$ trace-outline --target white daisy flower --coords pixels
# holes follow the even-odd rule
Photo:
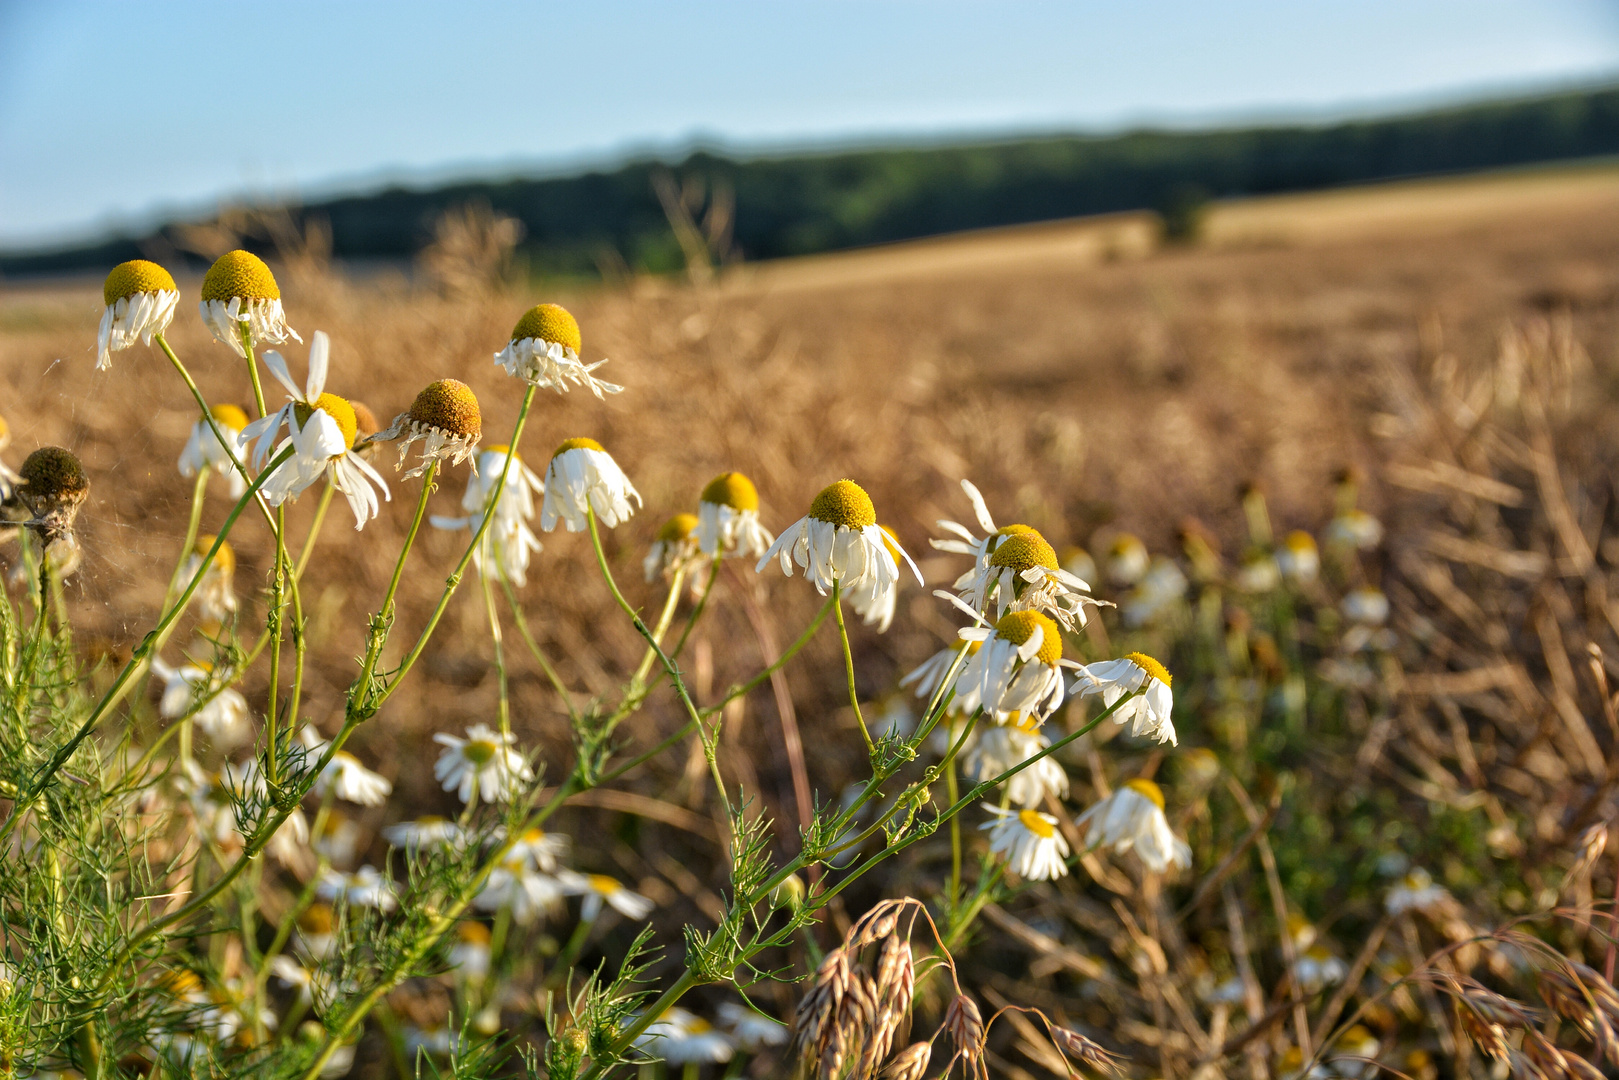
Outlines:
[[[433,515],[431,522],[437,528],[478,530],[510,455],[510,470],[493,511],[494,517],[474,557],[481,571],[491,566],[507,581],[516,586],[526,585],[526,574],[533,554],[543,549],[529,525],[536,512],[535,498],[544,492],[543,481],[503,444],[486,449],[479,455],[463,496],[462,508],[468,515],[456,518]]]
[[[699,516],[689,513],[677,513],[661,526],[643,562],[644,579],[650,583],[660,576],[671,578],[678,572],[702,565],[701,553],[696,532],[699,525]]]
[[[508,857],[490,871],[483,888],[474,899],[474,905],[484,911],[509,910],[513,919],[521,925],[528,925],[548,912],[556,909],[566,892],[557,879],[534,869],[527,859]]]
[[[466,384],[454,379],[442,379],[431,383],[418,394],[409,411],[397,417],[389,430],[376,434],[374,442],[401,438],[397,468],[403,469],[411,447],[419,440],[425,441],[420,463],[404,474],[404,479],[422,475],[431,462],[458,465],[474,454],[482,433],[480,408],[475,395]]]
[[[884,588],[879,578],[869,576],[865,583],[849,590],[849,602],[855,613],[861,617],[865,625],[876,627],[879,633],[886,632],[892,621],[897,606],[897,585]],[[879,524],[878,528],[885,547],[897,565],[902,561],[909,561],[892,530]]]
[[[889,594],[898,587],[899,564],[883,531],[877,526],[874,506],[866,492],[851,480],[841,480],[822,490],[815,498],[809,512],[773,542],[755,567],[760,573],[773,557],[778,558],[782,571],[790,578],[794,561],[823,595],[838,581],[844,594],[859,595],[869,609],[886,602]],[[919,586],[923,580],[913,561],[896,543],[892,545],[916,576]]]
[[[598,917],[605,902],[626,917],[638,921],[646,919],[655,906],[652,900],[629,889],[616,879],[606,875],[585,874],[564,870],[557,877],[567,895],[582,895],[581,918],[585,921],[592,921]]]
[[[714,1028],[709,1022],[678,1006],[667,1010],[635,1040],[635,1048],[652,1058],[660,1058],[670,1065],[727,1062],[734,1056],[735,1047],[730,1037]]]
[[[464,830],[456,823],[441,817],[429,815],[412,821],[402,822],[386,827],[381,831],[383,836],[391,845],[410,851],[441,847],[462,847],[466,841]]]
[[[539,828],[530,828],[524,832],[512,846],[508,854],[508,858],[518,859],[538,870],[550,873],[556,872],[559,859],[565,856],[570,846],[569,838],[565,834],[549,833]],[[497,831],[496,836],[503,839],[504,833],[503,829]]]
[[[1127,627],[1136,628],[1159,620],[1176,606],[1186,594],[1189,584],[1185,575],[1174,561],[1164,556],[1153,561],[1149,570],[1136,582],[1120,605],[1121,619]]]
[[[1009,723],[983,729],[963,755],[963,766],[975,783],[989,780],[1023,763],[1050,745],[1050,740],[1041,733],[1033,718],[1014,717]],[[1042,805],[1048,795],[1063,799],[1069,793],[1069,781],[1064,768],[1049,754],[1017,773],[1007,781],[1006,791],[1011,803],[1021,807],[1033,808]]]
[[[1390,613],[1390,605],[1387,596],[1380,590],[1369,587],[1362,587],[1351,591],[1344,598],[1340,606],[1344,615],[1349,621],[1366,626],[1379,626],[1386,622]]]
[[[768,549],[775,537],[759,523],[759,500],[757,490],[749,478],[738,472],[727,472],[715,478],[703,490],[700,497],[696,534],[701,552],[710,557],[720,552],[727,556],[743,556],[757,559]]]
[[[925,701],[931,701],[949,674],[950,670],[963,650],[969,650],[969,656],[976,653],[983,646],[981,641],[958,641],[954,644],[938,651],[901,679],[899,685],[903,687],[914,684],[916,697]],[[949,709],[950,714],[962,712],[959,700],[952,699]]]
[[[1295,529],[1286,536],[1275,557],[1282,576],[1292,585],[1301,586],[1311,584],[1318,578],[1320,569],[1320,555],[1316,543],[1310,533]]]
[[[284,986],[295,991],[299,1002],[306,1005],[313,1001],[314,976],[310,970],[306,968],[295,959],[285,954],[279,954],[270,959],[269,972]]]
[[[198,700],[212,693],[210,700],[196,708],[193,718],[195,726],[219,743],[228,746],[238,744],[247,732],[249,725],[249,707],[244,695],[228,686],[217,690],[211,667],[205,663],[182,664],[179,668],[171,668],[158,657],[151,661],[151,672],[165,684],[159,706],[160,714],[166,719],[182,718],[191,711]]]
[[[331,906],[324,903],[313,903],[297,917],[294,937],[301,951],[305,956],[319,960],[330,956],[336,944],[334,933],[335,916]]]
[[[967,660],[955,683],[956,702],[967,714],[981,707],[999,724],[1015,713],[1038,717],[1042,721],[1063,702],[1065,686],[1060,667],[1078,668],[1076,663],[1062,659],[1062,637],[1055,621],[1043,613],[1025,610],[1006,613],[993,627],[966,628],[959,632],[963,640],[981,642],[981,648]]]
[[[330,808],[312,841],[315,851],[336,867],[345,869],[353,866],[358,860],[368,843],[368,837],[359,824],[337,809]]]
[[[449,964],[472,982],[481,983],[487,978],[491,963],[491,933],[483,923],[468,919],[457,924],[457,941],[448,952]]]
[[[171,322],[179,300],[179,291],[170,273],[153,262],[138,259],[119,264],[109,274],[104,283],[105,306],[98,333],[97,352],[97,370],[110,368],[110,353],[125,350],[141,339],[149,346],[154,335],[163,333]]]
[[[1105,563],[1105,570],[1108,581],[1113,585],[1121,588],[1135,585],[1146,575],[1151,565],[1151,556],[1143,542],[1133,534],[1121,533],[1112,541]]]
[[[316,896],[331,903],[343,902],[352,906],[372,908],[387,912],[397,908],[397,898],[393,885],[372,866],[366,865],[351,874],[329,870],[324,871],[316,884]]]
[[[991,852],[1002,856],[1011,870],[1026,880],[1053,880],[1069,873],[1064,859],[1070,854],[1069,845],[1058,830],[1058,819],[1051,815],[1027,809],[1016,811],[1004,809],[987,803],[982,806],[996,818],[983,824],[979,828],[989,831]]]
[[[587,438],[571,438],[561,443],[553,455],[546,474],[540,520],[542,530],[550,532],[561,520],[570,532],[581,532],[588,528],[587,510],[592,511],[605,526],[612,528],[629,519],[634,513],[630,500],[641,506],[641,497],[620,467],[597,441]]]
[[[1173,700],[1171,686],[1172,678],[1160,662],[1144,653],[1132,652],[1121,658],[1080,667],[1076,674],[1076,689],[1081,696],[1100,695],[1104,706],[1109,708],[1123,696],[1141,691],[1139,695],[1124,703],[1112,716],[1117,725],[1131,724],[1132,736],[1147,736],[1161,743],[1179,744],[1172,720]]]
[[[1389,914],[1396,915],[1412,910],[1425,912],[1442,905],[1448,900],[1450,895],[1444,887],[1434,882],[1428,872],[1421,868],[1414,868],[1387,893],[1385,905]]]
[[[446,791],[455,790],[464,803],[472,801],[474,791],[486,803],[507,802],[521,793],[525,784],[534,778],[532,771],[522,755],[512,748],[514,737],[499,733],[483,723],[467,728],[467,738],[463,739],[443,733],[434,734],[434,740],[445,747],[435,765],[435,775]]]
[[[220,257],[206,274],[202,288],[199,309],[201,317],[216,339],[246,358],[247,354],[242,341],[242,328],[246,328],[249,340],[255,348],[261,343],[281,344],[289,337],[301,343],[303,339],[287,325],[278,286],[269,268],[261,259],[244,250],[234,250]]]
[[[578,323],[571,314],[559,305],[547,303],[536,306],[524,314],[513,329],[508,345],[493,359],[509,373],[539,387],[565,393],[573,386],[586,386],[599,398],[608,393],[619,393],[622,387],[594,378],[590,373],[608,361],[604,360],[587,365],[581,361],[582,339]]]
[[[1009,526],[1013,531],[1000,537],[989,557],[984,573],[962,590],[962,599],[978,611],[988,614],[990,602],[997,604],[997,617],[1013,610],[1038,610],[1050,616],[1070,631],[1083,627],[1088,619],[1083,604],[1094,602],[1088,594],[1089,584],[1060,568],[1053,547],[1035,530],[1025,526]]]
[[[1139,777],[1129,781],[1076,818],[1076,824],[1086,835],[1093,847],[1111,847],[1118,855],[1133,850],[1148,870],[1162,874],[1172,865],[1187,869],[1191,864],[1191,852],[1187,844],[1174,835],[1165,816],[1163,795],[1157,784]]]
[[[370,485],[375,484],[385,499],[392,499],[384,479],[353,450],[359,424],[353,407],[343,398],[324,392],[329,360],[329,340],[324,332],[316,331],[311,342],[306,387],[301,391],[293,380],[282,356],[274,350],[264,353],[265,365],[289,393],[289,402],[279,410],[249,424],[242,432],[242,448],[257,439],[253,457],[254,468],[261,468],[273,446],[277,454],[290,445],[297,452],[262,485],[259,492],[268,504],[277,505],[297,495],[324,475],[336,489],[345,495],[356,517],[357,530],[378,513],[379,503]],[[289,429],[290,437],[274,445],[283,424]]]
[[[1383,526],[1379,520],[1370,514],[1358,509],[1349,509],[1330,521],[1323,534],[1323,539],[1328,547],[1343,551],[1375,549],[1381,542],[1384,534]]]
[[[1246,554],[1235,575],[1235,583],[1238,589],[1251,593],[1265,593],[1274,590],[1281,584],[1282,576],[1278,561],[1267,552],[1259,549],[1254,549]]]
[[[353,755],[343,750],[338,750],[312,786],[318,796],[325,797],[329,790],[337,798],[363,806],[378,806],[383,804],[392,790],[392,783],[379,774],[368,769]],[[311,754],[312,759],[318,759],[319,754],[325,750],[322,746]]]
[[[232,498],[240,498],[248,485],[237,467],[241,432],[250,424],[245,411],[232,403],[213,406],[210,411],[219,429],[218,437],[207,420],[199,420],[194,424],[178,462],[178,470],[183,477],[190,478],[210,468],[230,480]],[[223,436],[228,441],[222,444],[219,436]]]
[[[1324,945],[1316,945],[1309,948],[1296,958],[1291,971],[1292,976],[1307,993],[1315,993],[1330,985],[1341,983],[1347,975],[1347,967],[1343,960],[1335,955]]]
[[[1370,1080],[1381,1073],[1382,1069],[1375,1060],[1382,1048],[1381,1042],[1362,1024],[1354,1024],[1336,1040],[1328,1060],[1338,1075],[1346,1080]]]
[[[736,1002],[725,1002],[720,1005],[718,1012],[720,1023],[729,1029],[734,1040],[743,1048],[751,1052],[767,1046],[777,1046],[785,1044],[790,1032],[787,1025]]]
[[[1004,530],[998,529],[979,490],[968,480],[962,479],[960,484],[970,501],[978,524],[987,535],[979,537],[968,528],[956,522],[942,519],[936,522],[940,529],[952,534],[954,539],[930,539],[931,546],[938,550],[973,557],[974,565],[957,582],[955,587],[962,590],[975,575],[984,575],[987,571],[988,559],[998,541],[1008,532],[1023,527],[1014,525]]]

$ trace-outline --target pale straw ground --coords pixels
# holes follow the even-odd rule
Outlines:
[[[640,558],[662,520],[694,503],[713,474],[739,468],[758,482],[766,525],[778,531],[800,516],[819,487],[843,476],[857,478],[935,584],[956,572],[926,547],[934,519],[970,514],[956,484],[965,475],[982,487],[998,520],[1033,523],[1057,545],[1103,542],[1119,528],[1139,533],[1154,550],[1176,552],[1175,525],[1193,514],[1240,551],[1239,484],[1263,482],[1279,528],[1319,528],[1331,514],[1330,478],[1347,463],[1371,474],[1362,503],[1397,529],[1416,527],[1380,470],[1410,376],[1450,353],[1465,367],[1492,358],[1504,326],[1566,315],[1595,362],[1594,397],[1581,402],[1594,447],[1612,443],[1619,354],[1619,172],[1605,168],[1420,183],[1236,204],[1215,210],[1203,246],[1156,250],[1148,223],[1130,216],[985,233],[737,270],[708,291],[654,279],[589,290],[544,287],[449,301],[385,273],[358,283],[329,272],[280,270],[291,325],[333,336],[331,390],[366,401],[385,425],[432,378],[464,379],[484,403],[486,442],[506,440],[521,393],[491,361],[520,312],[539,299],[566,303],[584,326],[585,360],[613,359],[600,374],[628,388],[602,404],[586,394],[541,398],[522,451],[538,470],[560,439],[587,434],[604,443],[641,489],[648,506],[608,542],[631,599],[653,605],[662,597],[639,580]],[[93,370],[100,282],[0,285],[0,410],[13,428],[12,466],[37,444],[60,443],[81,453],[95,487],[81,518],[86,558],[68,592],[81,638],[96,652],[124,657],[149,624],[184,531],[189,485],[173,469],[195,409],[159,352],[138,347]],[[475,588],[464,588],[408,692],[359,732],[350,747],[401,787],[388,816],[453,809],[431,781],[432,733],[492,718],[495,696],[484,613]],[[393,503],[359,535],[337,501],[304,586],[314,669],[306,699],[313,720],[334,729],[368,614],[385,584],[416,490],[395,482]],[[551,534],[522,594],[534,632],[581,694],[608,693],[638,657],[630,629],[613,612],[580,537]],[[775,643],[790,641],[815,607],[808,586],[736,566],[687,666],[703,698],[757,667],[760,646],[735,582],[744,580]],[[860,758],[829,635],[788,671],[817,789],[835,794]],[[863,691],[875,698],[954,630],[943,606],[910,585],[889,635],[856,632]],[[726,763],[779,819],[795,816],[772,696],[761,689],[734,718],[741,747]],[[208,338],[197,319],[192,276],[171,339],[213,401],[251,401],[240,360]],[[509,629],[516,728],[523,743],[565,755],[566,717]],[[432,534],[413,559],[399,618],[404,635],[415,634],[462,541]],[[709,889],[667,856],[619,842],[606,854],[631,879],[662,878],[704,907]],[[239,588],[250,595],[267,567],[264,531],[249,520],[241,530]],[[680,751],[652,765],[647,787],[678,803],[696,771]],[[670,700],[661,694],[626,734],[640,745],[677,723]],[[465,473],[453,471],[431,510],[456,514]],[[212,490],[203,529],[218,525],[226,508],[223,483]],[[704,817],[665,811],[683,830],[708,831]],[[292,511],[304,523],[317,501],[313,489]],[[301,377],[304,348],[285,349]],[[242,689],[262,690],[262,665]]]

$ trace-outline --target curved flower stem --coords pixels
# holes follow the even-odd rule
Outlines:
[[[504,739],[509,743],[511,738],[508,678],[504,657],[502,629],[489,576],[485,570],[480,569],[479,574],[493,645],[493,659],[497,676],[499,729]]]
[[[335,487],[328,481],[324,489],[308,534],[293,573],[294,580],[301,579],[309,561],[325,520],[326,515],[334,497]]]
[[[745,966],[754,956],[791,938],[803,922],[875,866],[931,834],[931,829],[904,838],[867,859],[831,889],[816,895],[785,928],[767,939],[753,942],[742,951],[737,967]],[[1138,695],[1124,695],[1083,727],[995,777],[978,784],[941,813],[941,818],[953,817],[980,796],[1090,731],[1127,701]],[[612,1047],[614,1053],[621,1053],[634,1043],[654,1021],[699,982],[689,967],[674,985],[643,1011],[638,1019],[621,1034]],[[744,908],[757,904],[803,863],[801,856],[782,867],[747,897],[739,897],[735,903]],[[583,1080],[593,1080],[603,1074],[606,1067],[598,1063],[585,1073]]]
[[[236,503],[210,550],[205,554],[192,578],[173,606],[135,649],[130,659],[74,735],[55,752],[24,791],[20,792],[4,825],[0,827],[0,843],[9,837],[28,808],[97,725],[114,702],[121,698],[137,673],[148,663],[156,641],[173,623],[188,604],[240,514],[256,496],[259,488],[294,452],[290,447],[275,457]]]
[[[860,726],[868,754],[875,754],[875,747],[861,709],[855,680],[854,667],[851,648],[841,605],[841,580],[833,579],[832,603],[838,627],[845,665],[846,677],[850,701]]]
[[[520,635],[567,709],[571,720],[577,723],[581,717],[570,693],[529,629],[524,611],[510,583],[502,575],[499,579],[514,615],[514,622]]]
[[[257,367],[255,351],[251,336],[250,325],[245,321],[239,321],[238,329],[254,393],[255,401],[260,419],[267,414],[266,404]]]
[[[718,578],[722,556],[722,552],[716,552],[709,566],[709,574],[702,593],[693,609],[692,613],[675,646],[669,653],[670,659],[677,659],[682,654],[691,633],[704,613]]]
[[[730,807],[727,790],[719,771],[717,761],[718,725],[713,733],[709,731],[673,661],[661,648],[657,640],[638,613],[623,596],[609,568],[601,541],[594,511],[587,504],[586,515],[594,551],[605,581],[616,602],[631,619],[635,627],[661,662],[664,670],[669,676],[679,699],[702,737],[711,775],[722,800]]]

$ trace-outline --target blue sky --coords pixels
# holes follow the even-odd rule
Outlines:
[[[702,140],[744,149],[1052,130],[1108,130],[1146,121],[1191,126],[1231,120],[1334,116],[1619,77],[1619,3],[1614,0],[1371,0],[1334,4],[1311,0],[1019,3],[889,0],[688,4],[615,0],[572,4],[331,0],[143,4],[84,0],[0,0],[0,246],[16,247],[140,226],[165,211],[195,211],[232,196],[312,196],[399,179],[421,183],[452,176],[557,170]]]

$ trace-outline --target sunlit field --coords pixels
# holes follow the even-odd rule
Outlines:
[[[301,393],[318,330],[330,337],[326,389],[394,425],[435,379],[465,382],[481,409],[480,452],[407,479],[397,441],[328,446],[306,485],[272,506],[234,497],[230,464],[200,484],[176,468],[202,413],[163,348],[138,342],[96,367],[101,281],[0,283],[0,494],[0,572],[0,793],[7,801],[0,1076],[920,1076],[1343,1077],[1593,1077],[1619,1066],[1609,823],[1619,780],[1619,578],[1613,471],[1619,413],[1619,170],[1603,167],[1419,182],[1214,206],[1194,243],[1164,244],[1149,217],[1127,215],[973,234],[784,262],[584,285],[523,280],[497,220],[458,217],[417,266],[332,267],[317,236],[287,237],[269,259],[293,339],[253,350],[268,413],[289,398],[264,357],[275,349]],[[198,317],[203,277],[187,272],[165,340],[205,401],[260,417],[246,362]],[[534,388],[494,359],[517,349],[514,325],[542,301],[573,313],[589,375]],[[790,541],[801,518],[855,536],[822,585],[764,555],[745,488],[709,482],[732,471],[752,480],[761,528]],[[369,520],[321,472],[334,459],[377,471],[388,496]],[[89,494],[60,494],[23,461],[49,445],[77,455]],[[708,550],[664,525],[703,503],[737,528]],[[225,231],[196,237],[196,267],[239,246]],[[599,500],[571,507],[567,472],[584,462]],[[888,539],[869,526],[840,480],[863,488]],[[1016,673],[1050,673],[1058,694],[1030,697]],[[217,611],[225,554],[237,609]],[[275,480],[248,452],[242,478]]]

